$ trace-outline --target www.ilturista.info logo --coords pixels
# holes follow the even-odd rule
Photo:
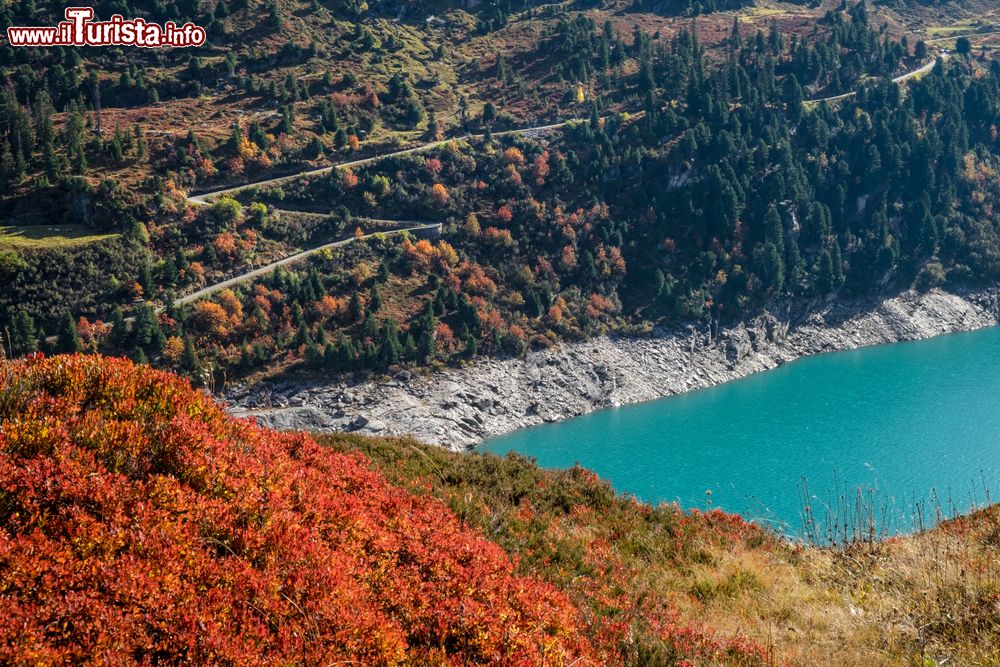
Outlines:
[[[109,21],[93,21],[94,9],[90,7],[70,7],[65,9],[65,20],[54,27],[7,27],[7,34],[10,44],[15,47],[76,46],[134,46],[148,48],[201,46],[206,40],[206,30],[189,22],[179,27],[173,21],[161,25],[147,22],[140,18],[126,20],[120,15],[113,15]]]

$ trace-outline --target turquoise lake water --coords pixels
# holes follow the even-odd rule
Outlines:
[[[809,533],[802,515],[807,488],[818,537],[838,537],[844,526],[875,525],[880,533],[904,532],[919,526],[918,513],[931,525],[937,514],[951,515],[1000,496],[1000,327],[979,331],[811,357],[720,386],[636,405],[600,411],[563,422],[530,428],[488,441],[482,449],[500,454],[513,450],[537,459],[544,468],[567,468],[577,463],[598,473],[620,491],[650,502],[675,501],[685,508],[715,507],[742,514],[793,535]]]

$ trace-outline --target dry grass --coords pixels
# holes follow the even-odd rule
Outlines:
[[[796,664],[849,666],[896,665],[1000,665],[1000,512],[995,508],[951,521],[924,533],[846,548],[830,549],[807,548],[783,554],[741,550],[720,554],[697,575],[710,582],[708,590],[738,592],[715,596],[702,610],[703,617],[717,626],[771,643],[777,655]],[[733,588],[732,580],[744,583]]]
[[[631,599],[637,607],[663,610],[680,627],[695,628],[717,638],[741,638],[765,649],[763,664],[844,667],[959,665],[1000,665],[1000,507],[950,521],[923,533],[844,548],[818,548],[789,543],[763,531],[707,515],[684,515],[668,505],[656,510],[624,500],[612,503],[592,489],[581,494],[572,472],[543,472],[521,460],[449,453],[409,441],[330,436],[331,445],[363,451],[389,475],[404,483],[429,484],[467,521],[485,528],[496,541],[520,556],[524,569],[548,577],[571,593],[585,607],[595,593],[577,583],[602,571],[593,583],[606,594],[620,595],[615,604]],[[716,656],[692,664],[759,664]],[[582,565],[570,565],[582,553]]]
[[[890,540],[866,549],[846,550],[835,555],[835,577],[832,584],[848,592],[860,601],[867,622],[861,625],[861,635],[890,655],[920,660],[934,660],[936,664],[984,665],[1000,663],[1000,512],[994,508],[945,523],[937,529],[909,537]]]
[[[998,8],[995,0],[964,0],[960,2],[932,3],[920,2],[874,5],[876,20],[888,22],[893,36],[909,35],[911,43],[921,38],[928,39],[975,32],[978,25],[998,19]]]

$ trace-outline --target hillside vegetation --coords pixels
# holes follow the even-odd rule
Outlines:
[[[1000,660],[996,638],[1000,635],[1000,579],[998,575],[1000,512],[993,508],[942,523],[939,527],[919,534],[880,541],[860,541],[835,548],[790,543],[738,517],[717,510],[684,512],[671,503],[654,507],[616,494],[611,486],[583,468],[547,472],[525,457],[454,453],[405,440],[341,435],[320,438],[323,443],[344,452],[361,451],[394,482],[444,500],[464,522],[478,527],[510,553],[517,555],[520,570],[557,585],[582,610],[588,632],[613,639],[620,652],[605,654],[608,664],[646,665],[697,664],[770,664],[860,666],[891,665],[990,665]],[[610,650],[604,640],[595,645]]]
[[[0,662],[7,664],[181,664],[215,665],[334,664],[570,664],[593,655],[577,611],[553,586],[513,572],[514,561],[478,531],[463,525],[441,502],[394,487],[358,453],[338,453],[306,437],[269,432],[226,416],[211,400],[176,377],[122,360],[75,356],[0,364]]]
[[[791,543],[737,516],[641,504],[582,469],[544,471],[525,458],[451,454],[406,440],[274,433],[225,415],[209,394],[229,383],[286,374],[373,379],[503,357],[608,333],[638,336],[685,324],[712,335],[723,325],[787,306],[934,288],[963,289],[1000,281],[1000,13],[994,0],[564,0],[111,0],[96,3],[97,16],[198,23],[209,39],[199,49],[16,48],[0,44],[0,664],[569,665],[975,665],[1000,663],[1000,513],[992,508],[913,536],[827,549]],[[44,0],[0,1],[0,26],[55,24],[64,5]],[[308,249],[308,258],[270,272],[260,268]],[[204,203],[191,195],[244,185]],[[202,290],[248,274],[229,289]]]
[[[63,130],[56,131],[52,82],[21,66],[22,85],[5,95],[15,186],[8,195],[17,205],[32,201],[30,186],[60,190],[66,218],[122,230],[119,236],[78,248],[0,249],[0,277],[20,288],[0,295],[0,315],[10,353],[101,351],[180,371],[211,387],[251,374],[306,370],[363,373],[461,363],[480,354],[509,355],[609,331],[636,335],[681,321],[713,329],[788,301],[991,282],[1000,273],[1000,244],[992,218],[998,192],[997,131],[1000,67],[984,46],[948,56],[936,46],[895,33],[866,3],[740,11],[721,25],[664,18],[664,30],[651,31],[650,14],[629,7],[571,5],[506,10],[504,26],[441,27],[431,15],[392,29],[428,30],[461,49],[486,38],[520,44],[432,86],[423,84],[403,61],[382,79],[383,66],[417,48],[402,40],[358,50],[333,37],[353,58],[337,62],[339,76],[311,77],[293,68],[263,94],[252,61],[225,60],[246,75],[224,76],[221,90],[250,104],[245,84],[279,106],[273,119],[234,123],[219,136],[191,131],[154,156],[142,131],[90,134],[118,96],[98,80],[103,109],[70,109]],[[188,306],[173,307],[175,298],[301,249],[417,221],[443,223],[441,239],[378,236],[327,252]],[[273,186],[253,187],[200,207],[185,199],[185,189],[286,173],[289,168],[391,151],[393,144],[430,141],[466,132],[477,136]],[[112,177],[94,183],[90,154],[101,147],[157,175],[140,187]],[[433,112],[432,91],[481,85],[481,109],[463,102],[457,119]],[[342,6],[339,14],[361,42],[382,18]],[[500,134],[508,127],[574,117],[581,119],[546,133]],[[47,177],[24,178],[48,156],[70,158]],[[252,28],[236,20],[241,9],[222,22],[235,30],[216,36],[220,43]],[[897,84],[890,79],[929,66],[923,76]],[[184,77],[208,76],[195,56]],[[333,10],[320,7],[286,22],[304,21]],[[284,7],[278,5],[277,35],[286,34]],[[372,77],[359,78],[350,67],[354,57]],[[218,88],[198,103],[215,105],[223,95]],[[533,111],[521,103],[534,96],[545,104]],[[307,62],[331,62],[320,48]],[[454,57],[435,53],[430,59],[454,64]],[[532,38],[519,43],[520,30],[533,30]],[[76,280],[79,273],[108,280]]]
[[[803,665],[994,664],[1000,621],[997,570],[1000,513],[991,509],[914,536],[830,550],[790,543],[734,515],[648,505],[620,495],[583,468],[545,472],[523,457],[452,453],[406,440],[335,436],[321,438],[273,433],[233,418],[177,377],[123,360],[89,356],[34,358],[0,364],[0,661],[6,664],[337,664],[684,665]]]

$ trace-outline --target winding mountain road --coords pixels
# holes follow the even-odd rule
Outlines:
[[[180,297],[173,301],[173,305],[185,305],[209,296],[219,291],[270,273],[280,267],[294,263],[327,249],[345,246],[356,240],[369,238],[377,234],[390,235],[403,233],[440,232],[442,223],[419,223],[412,221],[395,221],[401,223],[413,222],[413,226],[392,230],[372,233],[328,243],[299,252]],[[280,184],[301,178],[329,173],[335,170],[359,167],[389,158],[425,152],[446,145],[450,142],[481,138],[482,134],[467,134],[462,136],[423,144],[418,146],[324,167],[194,195],[187,196],[187,202],[196,205],[208,205],[216,198],[237,193],[253,188]],[[561,128],[580,119],[570,119],[552,124],[494,132],[493,137],[542,133]]]
[[[893,83],[900,84],[923,75],[932,71],[938,61],[935,59],[917,69],[892,79]],[[829,97],[806,100],[806,103],[818,104],[824,102],[835,102],[855,97],[859,92],[855,90],[850,92],[839,95]],[[946,50],[940,55],[941,59],[946,60],[951,56]]]
[[[439,232],[442,223],[431,223],[387,231],[376,232],[328,243],[308,249],[302,251],[206,287],[173,300],[174,305],[185,305],[209,296],[219,291],[268,274],[281,267],[295,263],[325,250],[345,246],[356,240],[371,238],[377,234],[388,235],[400,234],[404,232],[416,233],[427,232]]]
[[[969,33],[949,35],[925,40],[928,44],[947,41],[956,40],[963,38],[972,39],[978,37],[985,37],[1000,34],[1000,30],[983,30],[985,31]]]
[[[422,144],[417,146],[314,169],[193,195],[187,196],[187,201],[196,205],[206,205],[216,198],[241,192],[252,188],[270,186],[292,181],[300,178],[326,174],[335,170],[362,167],[386,159],[429,151],[446,145],[453,141],[462,141],[483,138],[484,134],[466,134],[460,136]],[[573,118],[546,125],[500,131],[493,133],[494,137],[543,133],[562,128],[572,123],[581,122],[586,119]],[[916,69],[891,80],[895,83],[900,84],[930,72],[936,64],[937,58]],[[857,90],[851,92],[829,97],[806,100],[807,103],[833,102],[857,96]],[[946,51],[941,54],[941,59],[947,59],[950,54]],[[634,117],[640,117],[643,113],[637,113]]]
[[[386,159],[429,151],[446,145],[450,142],[484,138],[482,134],[467,134],[460,136],[427,143],[417,146],[350,161],[279,177],[261,180],[241,185],[188,196],[187,201],[196,205],[204,205],[219,197],[235,194],[251,188],[275,185],[306,177],[326,174],[336,170],[347,169],[364,166]],[[547,125],[493,132],[493,137],[499,137],[513,135],[526,135],[536,133],[542,133],[562,128],[571,123],[583,120],[574,118]]]
[[[208,205],[216,198],[241,192],[253,188],[275,185],[306,177],[326,174],[336,170],[365,166],[389,158],[415,154],[439,148],[451,142],[483,138],[483,134],[466,134],[461,136],[432,142],[409,148],[336,164],[324,167],[189,196],[186,201],[195,205]],[[336,241],[305,250],[180,297],[174,301],[174,305],[184,305],[212,295],[221,290],[270,273],[280,267],[294,263],[327,249],[345,246],[357,239],[371,238],[376,233],[388,235],[406,232],[417,233],[441,230],[441,223],[419,223],[412,226],[384,232],[378,232]],[[493,137],[539,134],[559,129],[584,119],[574,118],[555,123],[532,127],[494,132]],[[900,84],[930,72],[936,64],[936,59],[923,66],[893,79],[894,83]],[[806,101],[810,103],[833,102],[857,96],[857,90],[840,95]],[[947,59],[950,55],[945,51],[940,57]]]
[[[347,245],[358,239],[370,238],[376,234],[390,235],[403,233],[440,232],[442,223],[416,223],[412,226],[388,231],[376,232],[320,245],[294,254],[177,298],[173,301],[173,305],[185,305],[207,297],[219,291],[270,273],[280,267],[292,264],[324,250]],[[237,193],[256,187],[265,187],[295,180],[300,178],[329,173],[335,170],[359,167],[389,158],[425,152],[446,145],[452,141],[482,138],[482,134],[467,134],[462,136],[423,144],[418,146],[315,169],[194,195],[187,196],[187,202],[196,205],[208,205],[216,198]],[[493,137],[542,133],[561,128],[580,119],[570,119],[552,124],[494,132]],[[404,223],[413,221],[396,221]]]
[[[175,306],[182,306],[203,299],[229,287],[266,275],[279,268],[302,260],[324,250],[341,247],[360,239],[370,238],[376,234],[390,235],[403,233],[440,232],[442,223],[433,223],[416,223],[409,227],[362,235],[310,248],[198,290],[177,298],[173,302]],[[467,134],[455,137],[378,155],[301,172],[221,189],[188,196],[187,202],[199,206],[210,204],[215,198],[234,194],[254,188],[284,183],[305,177],[327,174],[337,169],[348,169],[374,163],[389,158],[420,153],[444,146],[450,142],[482,138],[482,134]],[[493,133],[494,137],[521,134],[533,134],[558,130],[580,119],[572,118],[555,123]],[[412,222],[400,220],[401,223]]]

